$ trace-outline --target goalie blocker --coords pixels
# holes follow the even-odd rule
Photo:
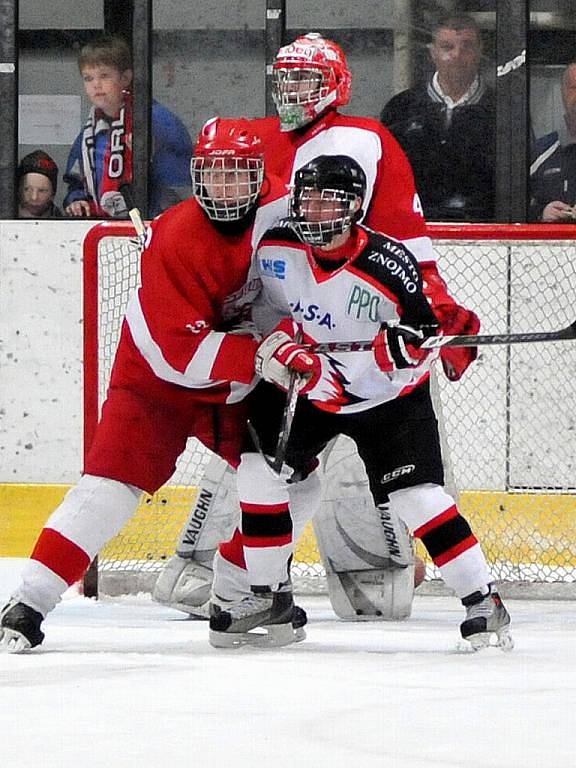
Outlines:
[[[352,440],[340,437],[323,454],[324,497],[314,520],[314,529],[326,575],[329,597],[335,613],[344,620],[365,620],[405,619],[410,615],[414,589],[424,578],[425,569],[422,561],[414,556],[411,538],[403,524],[384,507],[375,512],[364,469]],[[194,506],[182,530],[175,555],[169,560],[157,581],[153,595],[154,600],[199,618],[206,618],[213,574],[212,562],[218,543],[230,537],[239,519],[239,507],[233,470],[218,457],[213,457],[203,476]],[[301,531],[313,512],[297,485],[290,488],[295,528]],[[249,595],[250,586],[246,577],[245,590]]]

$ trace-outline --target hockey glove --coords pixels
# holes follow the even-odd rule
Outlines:
[[[442,304],[433,308],[439,321],[442,334],[447,336],[458,335],[476,335],[480,329],[480,320],[474,312],[456,304]],[[471,363],[478,357],[478,347],[470,347],[454,348],[446,347],[441,349],[440,356],[445,375],[451,381],[458,381]]]
[[[424,332],[405,325],[388,326],[375,337],[373,344],[373,349],[376,362],[380,369],[385,372],[390,372],[397,370],[418,367],[429,355],[431,351],[418,348],[425,337]]]
[[[285,391],[288,390],[292,371],[296,371],[301,376],[298,386],[300,394],[305,394],[316,385],[321,375],[321,363],[318,355],[310,352],[304,347],[293,340],[298,326],[292,321],[285,318],[261,343],[256,352],[255,359],[255,370],[263,379],[274,384]]]

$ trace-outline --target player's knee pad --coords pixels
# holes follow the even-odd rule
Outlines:
[[[441,486],[431,483],[426,483],[390,493],[390,509],[401,518],[413,532],[454,505],[454,499]]]
[[[76,544],[92,558],[113,536],[117,534],[136,511],[142,491],[134,486],[106,478],[89,475],[84,475],[76,486],[69,491],[60,505],[47,522],[47,526]]]
[[[238,496],[242,502],[259,503],[276,503],[280,501],[288,501],[288,486],[287,481],[292,473],[288,468],[284,469],[282,475],[278,475],[270,470],[263,456],[257,453],[243,453],[237,473],[237,480]]]
[[[175,555],[169,559],[156,582],[152,597],[157,602],[185,612],[192,615],[203,616],[207,615],[205,611],[198,609],[209,601],[213,577],[212,563],[202,563]]]

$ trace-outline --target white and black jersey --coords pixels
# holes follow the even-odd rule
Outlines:
[[[311,342],[349,341],[374,339],[384,323],[402,323],[416,328],[437,326],[437,320],[423,291],[422,278],[416,259],[402,243],[357,225],[353,230],[350,257],[335,269],[329,271],[321,267],[318,261],[318,252],[300,241],[290,227],[281,227],[270,230],[264,235],[256,254],[258,269],[263,288],[254,308],[254,318],[262,333],[268,333],[282,318],[291,317],[302,327],[304,341]],[[408,393],[428,378],[432,356],[416,368],[384,373],[379,368],[372,352],[336,353],[321,356],[323,371],[319,383],[307,394],[317,407],[330,412],[351,413],[364,411]]]

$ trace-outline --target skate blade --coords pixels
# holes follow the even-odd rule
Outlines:
[[[504,652],[509,652],[513,650],[514,646],[514,641],[507,626],[495,632],[491,632],[479,633],[466,638],[461,647],[461,650],[465,650],[477,652],[490,647],[498,648]]]
[[[280,647],[305,640],[306,635],[304,627],[294,628],[290,622],[286,624],[272,625],[258,628],[265,631],[240,633],[220,632],[213,630],[209,630],[209,643],[216,648],[223,648],[234,649],[247,646],[254,647]]]
[[[14,654],[29,650],[31,645],[24,635],[14,630],[7,628],[0,628],[0,653],[12,653]]]

